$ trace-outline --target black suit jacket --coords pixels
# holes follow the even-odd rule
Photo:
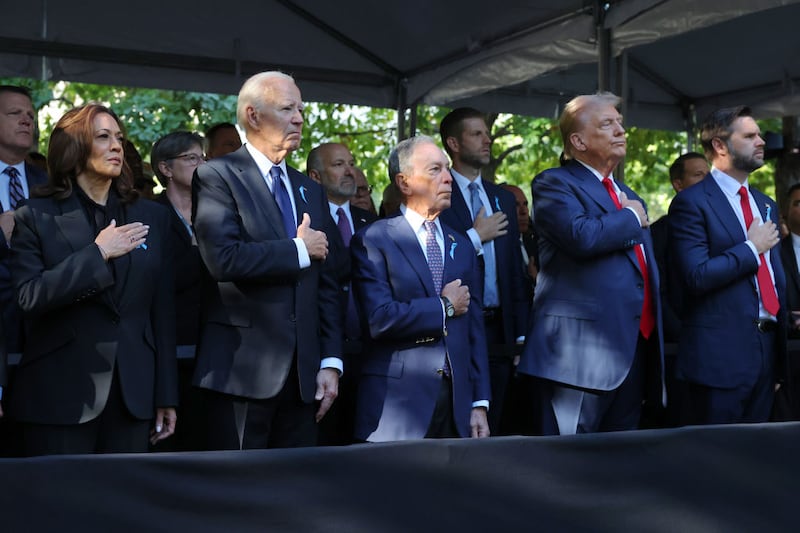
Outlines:
[[[204,274],[204,266],[197,246],[192,244],[192,239],[174,208],[165,194],[161,194],[156,201],[166,206],[170,214],[170,223],[168,234],[170,244],[169,248],[173,255],[173,264],[175,272],[175,277],[176,341],[178,345],[197,345],[200,316],[202,286],[201,281]]]
[[[781,241],[780,248],[781,261],[782,261],[786,278],[786,298],[788,306],[788,311],[800,310],[800,273],[798,270],[796,258],[793,247],[792,236],[790,235]],[[797,332],[790,331],[790,336],[800,336]]]
[[[174,335],[173,290],[170,260],[167,236],[168,214],[163,207],[146,200],[139,200],[122,208],[124,220],[118,220],[118,225],[138,221],[150,226],[146,244],[113,261],[116,278],[94,243],[95,235],[77,195],[73,193],[62,201],[51,197],[32,199],[15,213],[15,229],[12,241],[11,270],[19,304],[25,314],[28,336],[20,364],[16,370],[9,405],[10,414],[20,421],[49,424],[73,424],[86,422],[98,416],[105,406],[114,372],[118,373],[124,402],[131,414],[140,419],[153,419],[156,407],[176,406],[177,402],[177,377]]]
[[[321,357],[342,357],[342,322],[338,284],[331,267],[337,262],[335,250],[325,262],[313,260],[310,267],[300,269],[296,245],[284,232],[279,209],[254,160],[244,146],[238,150],[197,168],[193,182],[193,222],[200,252],[212,279],[205,283],[203,308],[194,382],[200,387],[247,398],[262,399],[275,397],[284,385],[295,358],[301,397],[307,403],[313,401]],[[304,213],[309,213],[313,229],[325,231],[330,242],[337,230],[333,225],[324,191],[320,185],[294,169],[287,167],[297,211],[296,220],[301,223]]]
[[[493,212],[503,211],[508,219],[507,234],[494,239],[496,267],[500,305],[502,309],[504,341],[507,344],[515,344],[516,338],[526,334],[529,306],[523,280],[524,275],[520,245],[520,237],[517,220],[515,199],[513,194],[494,184],[482,180],[483,186],[491,203]],[[473,225],[471,211],[458,185],[454,183],[451,200],[451,207],[440,214],[441,221],[465,235]]]
[[[677,342],[680,331],[680,321],[678,310],[681,306],[681,300],[679,291],[670,294],[669,287],[676,284],[670,282],[670,276],[675,276],[675,273],[670,273],[668,256],[669,246],[668,215],[664,215],[650,226],[655,258],[658,267],[661,283],[660,294],[662,309],[663,332],[665,342]]]
[[[344,322],[344,331],[345,335],[343,349],[345,353],[354,354],[361,353],[362,340],[360,321],[355,308],[351,303],[351,293],[352,263],[349,249],[345,246],[340,234],[337,230],[330,241],[330,247],[334,250],[337,263],[335,271],[339,286],[340,305]],[[348,204],[353,222],[353,233],[355,234],[376,220],[377,216],[368,211]]]

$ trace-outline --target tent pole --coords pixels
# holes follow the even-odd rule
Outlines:
[[[604,28],[604,22],[606,11],[610,5],[606,3],[596,0],[594,7],[594,12],[596,27],[596,33],[598,52],[598,91],[606,91],[610,90],[610,73],[611,51],[611,30]]]
[[[397,105],[397,139],[398,143],[406,138],[405,129],[405,112],[408,106],[406,101],[407,95],[407,79],[401,79],[398,84]]]
[[[417,132],[418,107],[418,105],[415,105],[410,108],[409,134],[409,136],[415,136]]]

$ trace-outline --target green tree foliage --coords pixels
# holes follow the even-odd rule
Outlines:
[[[70,82],[54,82],[15,78],[0,79],[0,83],[23,85],[31,88],[35,107],[44,110],[39,117],[40,134],[39,151],[45,153],[50,132],[61,114],[69,108],[90,101],[98,101],[110,106],[120,117],[131,140],[147,162],[152,143],[165,134],[180,129],[203,132],[212,125],[221,122],[235,122],[236,96],[205,93],[118,87]],[[387,181],[387,156],[397,137],[397,114],[395,110],[323,103],[309,103],[304,113],[305,125],[301,148],[290,157],[290,164],[304,171],[306,157],[311,148],[322,142],[341,142],[348,146],[374,188],[373,197],[378,204]],[[530,196],[530,182],[539,172],[557,165],[562,146],[557,120],[505,114],[491,114],[487,116],[494,141],[492,161],[484,171],[484,179],[518,185]],[[624,180],[647,201],[653,220],[665,213],[673,194],[668,177],[668,168],[672,161],[686,150],[686,133],[628,128],[628,153],[624,169]],[[419,105],[416,118],[417,131],[439,140],[438,125],[449,109]],[[751,182],[774,197],[774,166],[769,164],[752,175]],[[762,130],[780,131],[779,120],[761,122]],[[407,111],[406,125],[412,118]]]

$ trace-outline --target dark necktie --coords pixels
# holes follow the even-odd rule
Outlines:
[[[5,168],[4,173],[9,176],[9,205],[11,210],[15,210],[20,203],[25,199],[20,177],[18,170],[13,167],[9,166]]]
[[[640,322],[640,332],[645,339],[648,339],[654,328],[655,324],[655,314],[653,308],[652,292],[646,263],[643,250],[641,245],[635,245],[634,249],[635,251],[644,282],[644,299]],[[612,182],[610,178],[605,177],[602,182],[618,210],[622,208]]]
[[[281,168],[277,166],[273,166],[270,171],[270,175],[272,179],[272,190],[274,198],[281,212],[282,219],[284,228],[288,237],[292,238],[296,237],[297,227],[295,223],[291,201],[289,197],[288,192],[281,177],[282,173]]]
[[[776,316],[780,307],[776,291],[770,275],[764,254],[759,254],[759,267],[757,273],[757,280],[763,306],[766,311],[772,315]],[[753,216],[749,201],[747,189],[742,186],[739,191],[741,207],[743,212],[746,231],[753,222]]]
[[[426,248],[428,265],[432,275],[436,295],[439,296],[442,288],[443,270],[443,260],[441,250],[436,239],[436,227],[433,221],[425,221],[424,224],[426,231]]]
[[[350,242],[352,235],[352,230],[349,221],[343,208],[339,207],[336,212],[337,216],[337,225],[343,241],[345,246],[349,247]]]

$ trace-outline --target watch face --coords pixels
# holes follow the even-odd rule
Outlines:
[[[447,313],[446,313],[448,317],[453,317],[454,315],[454,308],[453,306],[449,306],[447,309]]]

